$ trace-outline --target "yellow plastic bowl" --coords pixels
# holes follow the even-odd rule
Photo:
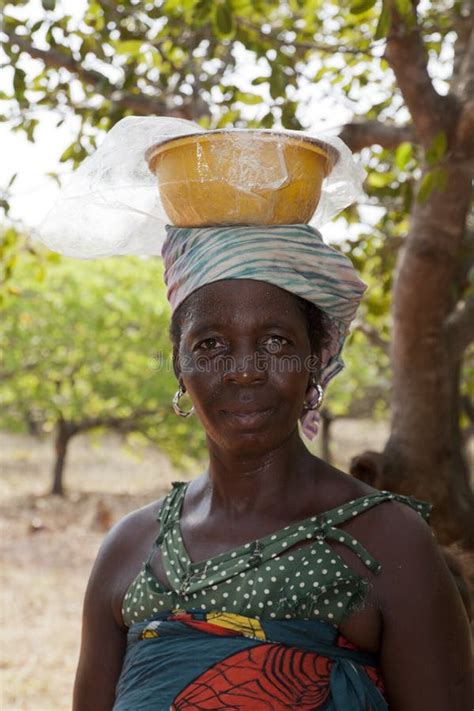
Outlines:
[[[150,147],[145,153],[149,168],[157,176],[160,195],[164,210],[172,224],[183,227],[229,224],[255,224],[264,225],[287,224],[303,224],[309,222],[318,204],[323,180],[338,159],[338,151],[328,144],[313,138],[263,130],[241,129],[212,131],[174,138]]]

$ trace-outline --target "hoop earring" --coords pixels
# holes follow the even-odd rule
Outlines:
[[[312,384],[317,393],[315,398],[308,403],[304,402],[304,409],[308,411],[315,411],[319,410],[322,404],[324,396],[324,390],[320,384],[312,382]]]
[[[174,411],[177,415],[186,418],[194,413],[194,405],[189,411],[185,411],[180,407],[179,402],[180,398],[186,393],[182,385],[180,383],[178,391],[175,394],[172,400],[172,403]]]

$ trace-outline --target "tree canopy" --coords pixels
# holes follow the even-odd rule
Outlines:
[[[203,435],[196,422],[184,422],[173,413],[171,402],[177,387],[172,365],[170,340],[168,336],[169,310],[162,284],[162,266],[160,260],[120,259],[86,262],[63,259],[47,268],[46,273],[38,279],[34,257],[22,258],[12,281],[13,290],[3,307],[0,347],[5,355],[0,373],[1,426],[8,429],[28,429],[39,435],[54,431],[57,452],[56,469],[58,494],[62,488],[62,474],[68,440],[77,433],[108,428],[124,433],[139,433],[159,446],[175,464],[184,467],[192,464],[203,450]],[[63,461],[58,461],[62,442],[64,446]]]
[[[343,106],[347,118],[337,131],[354,151],[360,151],[367,170],[367,203],[345,210],[345,224],[353,226],[344,246],[371,285],[359,330],[367,339],[384,347],[390,341],[393,373],[391,406],[392,432],[383,453],[376,458],[366,457],[358,473],[379,486],[431,498],[447,538],[462,535],[474,543],[474,509],[460,427],[473,411],[464,382],[472,382],[472,364],[466,372],[466,350],[474,336],[473,229],[469,219],[474,141],[474,53],[473,8],[469,0],[347,0],[298,0],[249,2],[245,0],[121,0],[90,0],[79,10],[68,11],[66,3],[42,0],[42,12],[35,13],[29,0],[5,3],[3,31],[11,67],[11,92],[3,95],[7,108],[4,119],[33,140],[41,109],[57,111],[58,123],[71,114],[79,118],[77,137],[61,158],[74,166],[95,148],[101,134],[126,114],[171,115],[199,121],[203,127],[248,126],[303,128],[315,125],[323,101],[329,117],[332,107]]]

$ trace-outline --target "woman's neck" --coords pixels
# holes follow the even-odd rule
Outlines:
[[[289,502],[295,495],[295,491],[301,491],[312,477],[314,482],[315,465],[318,460],[309,453],[296,428],[288,439],[277,448],[250,457],[243,452],[238,453],[223,451],[213,443],[209,443],[209,467],[202,480],[210,511],[215,508],[228,510],[229,514],[256,513],[266,511],[270,508],[276,508],[278,502]]]

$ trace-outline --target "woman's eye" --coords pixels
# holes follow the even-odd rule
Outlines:
[[[277,335],[273,335],[265,339],[264,343],[268,350],[274,353],[279,352],[279,350],[289,343],[288,339]]]
[[[199,350],[203,350],[208,351],[213,350],[219,346],[220,342],[215,338],[209,338],[200,342],[196,345],[196,349]]]

